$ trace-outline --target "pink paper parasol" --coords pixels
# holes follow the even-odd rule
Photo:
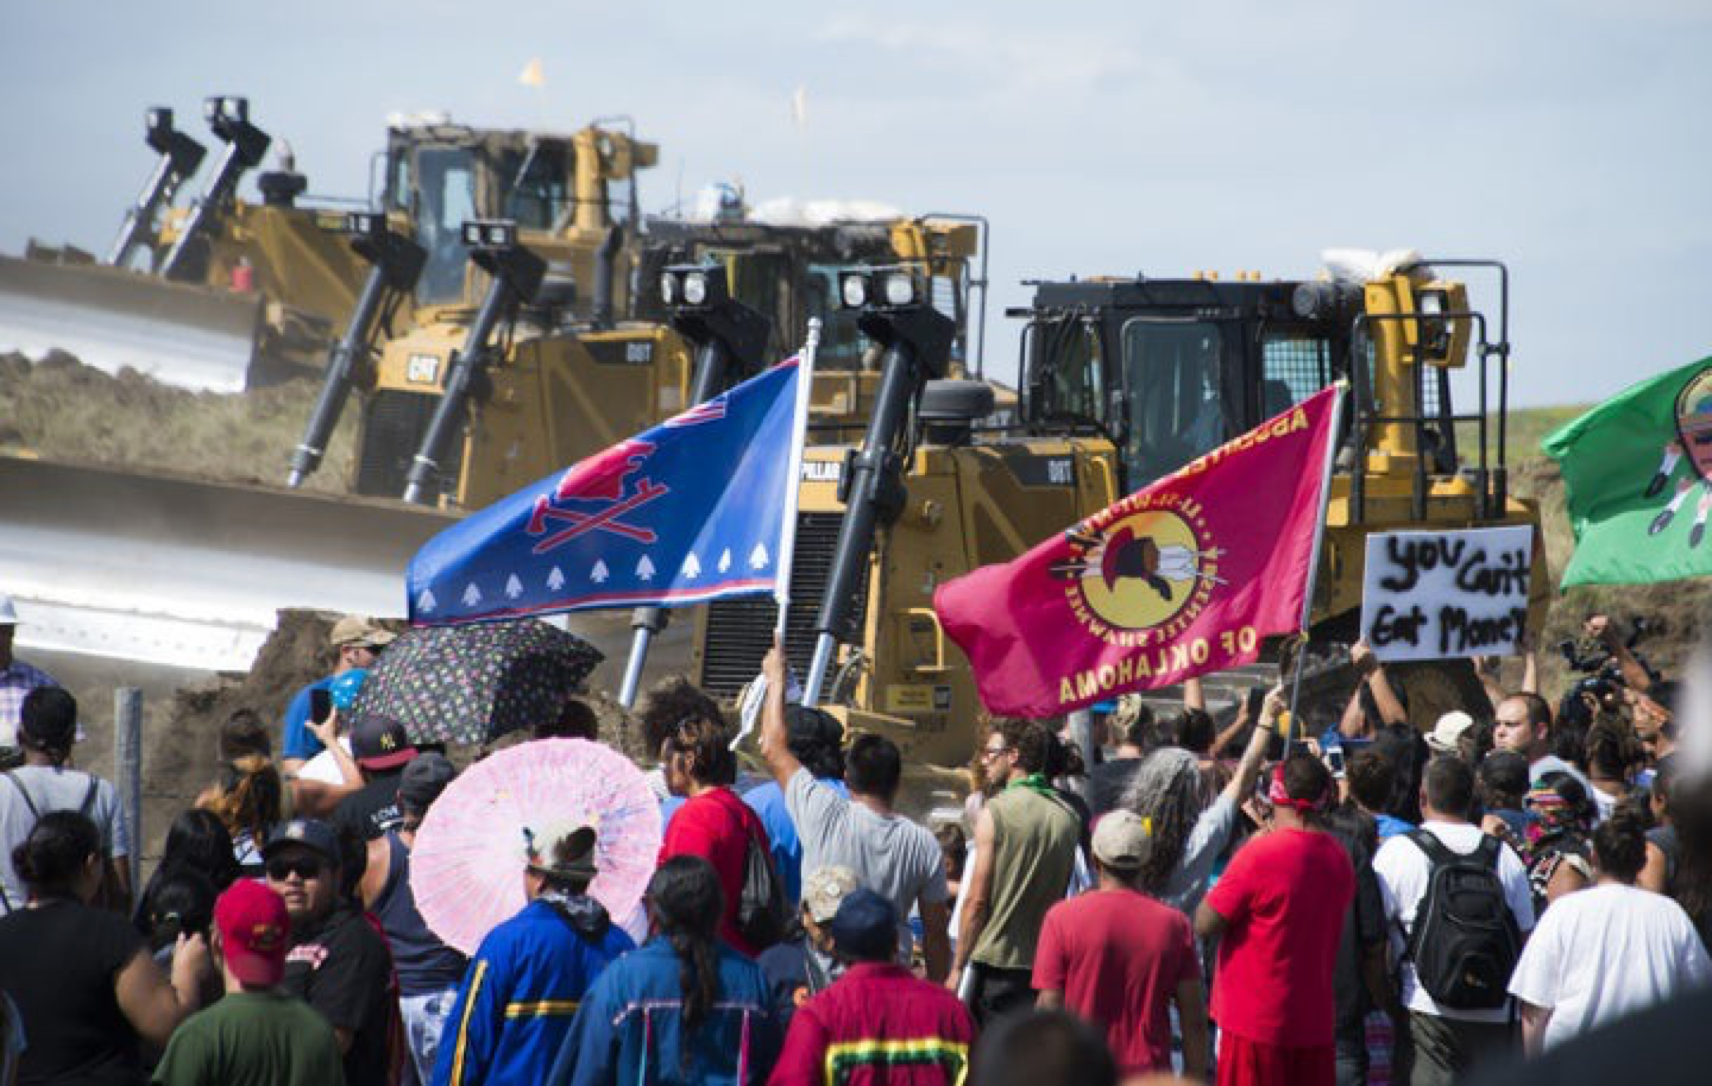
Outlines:
[[[605,746],[580,739],[548,739],[514,746],[475,764],[454,780],[434,803],[419,830],[411,854],[410,879],[417,906],[429,928],[447,943],[471,955],[488,932],[523,909],[524,826],[538,833],[588,823],[597,828],[596,877],[590,890],[619,924],[634,910],[655,868],[661,841],[660,806],[641,771],[622,755]]]

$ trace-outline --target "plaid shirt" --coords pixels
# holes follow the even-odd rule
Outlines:
[[[0,673],[0,747],[14,747],[23,702],[28,692],[39,687],[59,685],[56,680],[44,672],[30,665],[14,660],[10,666]]]

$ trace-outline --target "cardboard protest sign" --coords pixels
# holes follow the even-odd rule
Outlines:
[[[1376,533],[1367,537],[1361,630],[1377,657],[1384,660],[1414,660],[1512,654],[1526,629],[1533,528],[1529,525],[1458,531]]]

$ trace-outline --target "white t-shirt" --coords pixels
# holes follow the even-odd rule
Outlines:
[[[6,899],[0,903],[0,915],[23,904],[27,891],[13,868],[11,857],[14,847],[24,842],[34,827],[38,816],[54,811],[82,809],[92,780],[96,780],[96,790],[87,812],[101,832],[102,844],[108,859],[131,855],[130,830],[119,804],[117,791],[111,783],[74,769],[27,765],[16,768],[0,780],[0,884]],[[28,793],[28,803],[20,792],[20,784]]]
[[[1387,839],[1374,857],[1373,868],[1379,882],[1394,954],[1401,957],[1430,882],[1432,864],[1424,851],[1404,834]],[[1507,903],[1520,931],[1526,934],[1534,925],[1532,899],[1526,871],[1519,857],[1506,845],[1500,845],[1497,872]],[[1479,1022],[1508,1022],[1509,1009],[1467,1010],[1441,1007],[1417,981],[1413,963],[1404,961],[1401,968],[1402,1000],[1407,1009],[1446,1018]],[[1449,850],[1462,856],[1474,852],[1485,834],[1473,824],[1426,821],[1422,828],[1434,834]]]
[[[1545,913],[1524,949],[1508,990],[1524,1002],[1553,1010],[1544,1034],[1544,1046],[1551,1048],[1604,1023],[1644,1009],[1712,981],[1712,962],[1686,913],[1673,899],[1633,887],[1613,884],[1598,886],[1561,897]]]
[[[323,749],[305,762],[297,771],[295,775],[298,779],[313,781],[338,786],[346,783],[337,761],[329,750]],[[347,753],[351,752],[349,735],[342,735],[337,738],[340,746]]]

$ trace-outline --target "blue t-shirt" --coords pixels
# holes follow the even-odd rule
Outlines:
[[[1417,827],[1406,821],[1384,813],[1375,814],[1378,838],[1382,842],[1392,837],[1406,834],[1413,831]]]
[[[793,907],[800,903],[802,875],[802,846],[794,823],[788,814],[783,791],[776,781],[768,781],[742,794],[742,799],[754,811],[767,831],[775,867],[782,880],[787,898]],[[846,800],[849,795],[847,787],[841,779],[818,779]]]
[[[306,726],[309,717],[311,692],[318,689],[328,690],[337,676],[328,676],[299,690],[287,707],[284,717],[281,751],[281,758],[308,760],[324,750],[324,745],[310,733]]]

